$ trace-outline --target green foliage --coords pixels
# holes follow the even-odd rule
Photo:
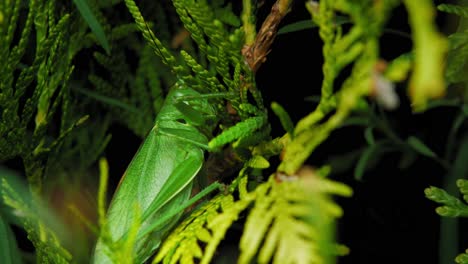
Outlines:
[[[270,188],[256,187],[255,205],[251,210],[247,219],[244,232],[240,242],[241,255],[239,259],[239,263],[248,263],[258,253],[258,263],[268,263],[272,260],[276,263],[296,263],[329,262],[336,254],[343,254],[333,242],[333,219],[342,216],[341,208],[334,203],[328,196],[334,194],[350,196],[352,192],[348,186],[324,179],[303,169],[299,180],[286,181],[278,184],[270,178]],[[262,247],[258,249],[264,240]]]
[[[327,178],[328,173],[348,172],[360,180],[390,152],[401,152],[400,169],[409,168],[418,157],[423,157],[445,168],[449,179],[455,179],[465,202],[437,187],[426,188],[426,197],[443,205],[435,209],[439,215],[452,217],[468,215],[468,181],[461,179],[467,172],[468,138],[459,136],[468,114],[465,103],[466,88],[461,89],[464,95],[438,99],[446,93],[445,84],[465,85],[466,33],[462,22],[457,32],[450,36],[448,57],[444,64],[447,42],[434,25],[435,10],[431,1],[345,1],[306,1],[311,21],[290,24],[275,32],[283,16],[290,10],[291,1],[278,1],[263,25],[257,23],[257,10],[263,2],[243,0],[241,11],[230,1],[183,0],[163,1],[75,0],[74,4],[51,0],[10,1],[0,3],[0,56],[5,62],[0,71],[0,162],[20,159],[29,185],[13,183],[20,176],[0,175],[2,204],[6,209],[1,211],[0,232],[6,239],[0,242],[0,254],[7,263],[18,263],[21,257],[9,225],[18,225],[26,231],[36,250],[37,263],[81,263],[89,261],[95,239],[110,263],[141,263],[158,250],[152,263],[211,263],[216,256],[218,248],[232,227],[242,226],[238,263],[334,263],[337,257],[350,251],[336,241],[335,224],[343,212],[333,196],[352,196],[351,187]],[[323,43],[323,77],[318,104],[295,124],[285,108],[274,102],[271,107],[284,129],[282,137],[272,138],[267,108],[255,79],[255,71],[248,59],[266,58],[274,35],[290,33],[315,26]],[[419,134],[400,136],[392,127],[384,110],[399,107],[394,84],[409,80],[408,96],[414,112],[444,107],[456,107],[458,114],[450,129],[445,153],[441,153]],[[109,168],[103,156],[111,138],[110,129],[115,123],[123,126],[145,141],[130,165],[107,211],[106,197]],[[412,31],[413,50],[391,60],[384,70],[376,69],[380,61],[380,38],[395,7],[402,2],[407,10]],[[96,165],[100,168],[100,189],[91,188],[92,197],[97,196],[96,215],[89,215],[73,201],[66,204],[85,227],[73,225],[71,233],[63,231],[63,219],[42,203],[54,203],[54,192],[73,192],[72,184],[96,185]],[[321,169],[312,169],[307,165],[312,153],[335,131],[348,126],[363,126],[364,146],[339,156],[331,157]],[[438,9],[466,18],[466,6],[443,4]],[[180,86],[191,90],[174,99],[168,91]],[[202,184],[222,180],[226,187],[219,190],[219,183],[202,190]],[[150,144],[167,139],[170,146],[162,149]],[[84,230],[91,231],[89,237],[70,240]],[[200,193],[191,197],[194,182],[200,183]],[[468,254],[459,254],[456,261],[465,264]],[[199,200],[215,190],[215,195],[204,202]],[[248,56],[249,47],[262,47]],[[182,154],[173,150],[176,146],[186,151]],[[213,179],[212,170],[223,177]]]
[[[45,140],[47,128],[59,104],[72,69],[70,62],[66,57],[66,41],[65,36],[62,32],[69,26],[70,16],[65,13],[57,22],[48,6],[44,4],[39,4],[35,1],[30,1],[27,18],[19,40],[16,44],[12,43],[20,6],[18,1],[13,12],[5,18],[10,22],[2,25],[2,32],[7,32],[7,37],[2,39],[1,50],[2,58],[7,58],[7,66],[2,68],[1,92],[2,120],[0,132],[1,136],[0,146],[2,151],[0,160],[6,160],[20,155],[24,161],[29,180],[33,187],[40,191],[41,187],[42,168],[44,159],[41,154],[48,151],[58,143]],[[34,19],[36,21],[35,25],[37,46],[35,57],[30,65],[19,66],[22,57],[25,53]],[[37,84],[31,96],[25,94],[33,79]],[[25,101],[24,107],[19,108],[20,99]],[[28,131],[27,127],[33,125],[33,131]],[[20,75],[14,80],[15,73]],[[65,60],[58,58],[65,57]],[[35,113],[35,120],[32,119]],[[10,25],[7,30],[6,25]]]
[[[464,88],[462,89],[466,91],[465,85],[466,81],[464,71],[466,68],[465,63],[465,59],[468,55],[467,41],[466,24],[466,20],[467,6],[463,4],[458,5],[446,4],[442,4],[438,6],[439,10],[461,16],[457,19],[459,19],[457,30],[452,34],[448,37],[449,41],[450,48],[447,57],[447,69],[445,73],[446,77],[446,81],[450,84],[458,84]]]
[[[90,8],[86,0],[74,0],[74,2],[81,14],[81,15],[85,20],[88,24],[95,35],[101,45],[106,51],[107,54],[110,54],[110,47],[108,41],[106,37],[103,29],[99,22],[97,20]]]
[[[55,1],[28,1],[29,5],[22,5],[20,1],[0,3],[3,22],[0,26],[0,31],[7,37],[0,40],[0,47],[2,58],[6,58],[6,66],[1,68],[0,110],[2,114],[0,129],[0,160],[3,162],[20,158],[24,167],[26,177],[35,197],[42,197],[48,201],[70,182],[81,184],[92,179],[91,167],[102,153],[110,140],[109,127],[117,119],[124,123],[132,124],[137,134],[144,135],[153,121],[155,113],[162,103],[162,92],[159,77],[154,78],[153,70],[155,65],[151,62],[151,56],[144,56],[138,68],[138,76],[129,74],[129,67],[124,67],[122,56],[116,58],[121,65],[111,65],[113,61],[98,54],[88,69],[84,68],[76,69],[72,64],[74,57],[96,44],[96,36],[88,32],[89,28],[85,21],[80,19],[80,14]],[[97,63],[107,67],[122,81],[130,82],[141,89],[132,89],[131,100],[138,112],[143,106],[147,115],[132,115],[113,106],[97,104],[95,98],[88,97],[86,92],[103,96],[98,92],[84,87],[90,84],[85,82],[87,76],[98,76],[94,73]],[[124,54],[122,49],[132,37],[128,36],[137,29],[131,24],[109,25],[96,2],[90,1],[90,9],[95,13],[96,21],[102,25],[116,53]],[[56,230],[43,231],[43,225],[30,218],[26,230],[34,244],[46,246],[51,241],[58,245],[58,240],[51,240]],[[76,261],[87,259],[86,238],[81,227],[71,228],[77,240],[73,242],[63,241],[67,247],[73,246],[72,251]],[[147,50],[145,43],[133,41],[133,48],[138,51]],[[95,115],[103,106],[118,110],[102,115]],[[42,236],[40,241],[33,232],[41,232]],[[75,189],[69,191],[66,196],[76,193]],[[111,7],[113,4],[100,1],[104,5]],[[54,254],[54,248],[49,248],[49,254]],[[123,116],[127,116],[128,120],[119,120]],[[69,198],[65,197],[64,202],[69,202]],[[156,96],[147,96],[150,92]],[[65,205],[61,210],[68,210]],[[119,85],[121,89],[127,88]]]
[[[12,216],[8,214],[8,211],[3,208],[0,212],[0,236],[2,239],[0,242],[0,257],[5,263],[12,264],[21,263],[21,255],[19,247],[12,229],[9,222],[13,222]],[[0,169],[0,178],[15,177],[16,175],[4,169]],[[3,198],[0,199],[2,207],[4,206]]]
[[[13,232],[8,224],[2,216],[0,219],[0,234],[3,239],[0,242],[1,250],[0,255],[5,263],[7,264],[20,263],[21,257],[14,233]]]
[[[468,205],[466,204],[468,201],[468,181],[464,179],[459,179],[456,183],[460,193],[463,195],[463,201],[452,195],[448,193],[444,190],[433,186],[425,189],[424,192],[427,198],[438,203],[442,205],[436,208],[436,212],[441,216],[446,217],[468,217]],[[460,253],[455,259],[455,263],[467,263],[467,253]]]
[[[388,15],[397,2],[389,1],[382,5],[374,5],[366,3],[356,4],[340,2],[335,3],[323,1],[318,9],[315,2],[308,2],[307,7],[312,16],[312,20],[319,26],[319,33],[324,43],[323,48],[324,64],[323,69],[324,79],[322,83],[320,102],[316,109],[298,122],[294,132],[295,137],[285,149],[282,162],[278,169],[292,175],[302,164],[318,145],[328,137],[331,131],[340,125],[357,105],[361,97],[369,94],[373,76],[373,68],[377,61],[379,52],[377,43]],[[338,11],[348,14],[353,26],[344,36],[342,26],[338,25],[334,26],[334,15]],[[338,91],[334,91],[334,82],[340,72],[348,65],[352,65],[351,75],[344,81],[342,86]],[[334,114],[325,121],[323,119],[334,110]]]
[[[74,27],[73,16],[54,1],[29,1],[27,5],[22,5],[20,0],[13,3],[3,1],[0,9],[4,15],[5,23],[0,24],[0,30],[5,37],[0,40],[0,52],[6,61],[0,72],[0,109],[2,116],[0,123],[0,160],[3,162],[14,159],[20,159],[24,167],[24,172],[33,195],[23,197],[23,190],[18,197],[15,189],[11,189],[7,182],[2,182],[10,196],[4,196],[9,205],[28,214],[19,220],[36,248],[38,260],[56,259],[64,262],[71,259],[70,253],[65,254],[61,244],[63,237],[58,238],[53,228],[49,229],[37,214],[36,210],[26,205],[27,199],[35,201],[45,195],[52,182],[44,184],[43,180],[52,169],[49,162],[57,162],[58,156],[63,154],[57,152],[64,141],[85,119],[83,114],[71,117],[67,115],[68,95],[68,83],[74,67],[71,63],[74,49],[70,32]],[[19,16],[20,12],[27,16]],[[59,115],[61,109],[63,114]]]
[[[2,171],[1,179],[1,186],[0,191],[2,204],[9,207],[5,214],[17,219],[17,223],[28,232],[28,237],[33,243],[36,250],[36,258],[38,263],[69,263],[71,256],[69,252],[63,248],[51,227],[54,227],[55,231],[64,227],[59,227],[60,224],[54,216],[49,214],[51,211],[42,205],[40,200],[32,200],[31,195],[26,185],[22,182],[18,180],[16,175]],[[17,263],[21,262],[21,258],[18,253],[18,249],[13,249],[9,253],[14,253],[11,260]],[[14,242],[6,240],[5,242],[9,242],[11,246],[15,246]],[[2,215],[2,219],[6,216]],[[8,250],[8,246],[4,248]],[[7,256],[1,255],[7,258]]]
[[[194,212],[170,234],[153,263],[158,263],[163,260],[169,263],[192,261],[199,258],[202,263],[209,263],[214,255],[214,250],[221,241],[230,226],[237,220],[242,212],[253,206],[249,211],[245,228],[240,243],[241,254],[239,258],[239,263],[249,263],[258,252],[258,263],[269,263],[270,259],[277,263],[299,263],[320,262],[345,252],[343,247],[333,244],[333,233],[332,224],[335,218],[342,215],[341,208],[329,199],[329,195],[334,194],[347,196],[351,195],[351,189],[343,184],[324,179],[304,169],[301,175],[289,181],[278,183],[278,175],[272,175],[268,181],[258,186],[251,192],[246,192],[244,185],[247,179],[247,175],[241,175],[241,182],[239,186],[240,200],[234,201],[232,195],[221,194],[212,199]],[[198,241],[206,243],[205,252],[200,247]]]
[[[435,14],[432,1],[425,0],[417,2],[413,1],[405,0],[404,3],[410,15],[410,24],[413,31],[414,52],[415,56],[413,73],[410,80],[409,87],[409,95],[412,101],[412,107],[414,111],[423,111],[429,99],[438,98],[445,96],[445,81],[441,67],[444,65],[445,57],[448,47],[448,43],[445,37],[440,34],[432,21]],[[432,57],[424,56],[427,54],[432,54]]]
[[[198,243],[198,241],[209,244],[214,240],[218,241],[224,237],[222,235],[211,233],[207,227],[213,218],[217,217],[219,210],[226,210],[232,207],[233,199],[232,195],[222,195],[222,194],[213,198],[195,211],[180,224],[165,241],[152,263],[160,263],[163,259],[165,263],[188,262],[192,262],[196,259],[202,259],[202,263],[209,263],[210,258],[213,256],[215,247],[207,247],[204,254],[203,251]],[[228,225],[223,226],[228,227]]]
[[[271,105],[271,107],[274,112],[278,117],[284,129],[291,137],[292,139],[294,136],[294,126],[292,121],[289,115],[286,111],[282,106],[275,102],[274,101]]]
[[[443,184],[443,188],[432,187],[425,189],[426,198],[443,205],[436,208],[436,212],[442,216],[455,218],[459,216],[466,216],[466,205],[458,197],[449,194],[458,191],[462,193],[466,203],[465,190],[466,181],[463,179],[468,171],[465,161],[468,155],[468,139],[465,134],[460,129],[466,120],[466,105],[464,104],[466,92],[466,80],[463,78],[465,70],[466,44],[465,38],[466,32],[466,3],[462,1],[456,5],[450,4],[442,4],[438,6],[439,10],[459,16],[457,30],[448,37],[449,41],[449,48],[446,61],[447,65],[445,73],[445,81],[450,85],[448,90],[452,92],[450,99],[442,100],[440,104],[436,104],[435,107],[445,106],[457,108],[457,114],[448,132],[448,138],[445,150],[444,156],[447,172]],[[454,248],[457,244],[459,231],[458,230],[457,219],[449,220],[445,219],[441,219],[441,239],[445,240],[449,248],[441,246],[440,255],[440,261],[445,262],[453,259],[456,253]],[[467,263],[466,253],[461,253],[455,259],[455,263]]]
[[[458,198],[454,197],[446,192],[442,189],[435,187],[431,187],[426,189],[425,190],[425,194],[427,198],[436,202],[445,205],[440,207],[435,210],[439,215],[449,217],[468,216],[468,206],[464,204]],[[463,180],[458,180],[457,185],[463,194],[463,188],[467,183]]]

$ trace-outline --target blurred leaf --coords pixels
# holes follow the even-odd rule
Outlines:
[[[413,55],[410,51],[410,53],[405,53],[394,59],[388,64],[383,75],[384,77],[392,82],[400,82],[404,81],[407,77],[408,74],[411,69],[413,61]]]
[[[468,34],[467,36],[466,32],[455,32],[448,37],[450,44],[451,51],[452,50],[462,47],[461,46],[467,45],[465,44],[468,43]]]
[[[296,22],[287,25],[279,29],[277,35],[278,35],[300,31],[317,27],[317,25],[311,20],[304,20]]]
[[[37,197],[33,198],[26,182],[20,178],[20,176],[6,169],[0,168],[0,192],[3,203],[9,207],[5,212],[7,216],[11,215],[15,221],[18,221],[18,226],[27,231],[28,239],[33,243],[37,255],[42,257],[41,263],[68,263],[72,256],[60,243],[66,240],[72,241],[68,231],[69,230],[52,209],[44,202]]]
[[[141,113],[137,108],[122,101],[93,91],[88,89],[82,88],[76,86],[72,88],[75,91],[83,94],[98,101],[102,102],[111,106],[119,107],[120,108],[134,114],[141,114]]]
[[[366,142],[370,145],[374,145],[375,143],[375,141],[373,133],[373,127],[371,126],[365,129],[364,135]]]
[[[366,99],[362,98],[359,98],[356,103],[356,105],[354,109],[354,111],[364,113],[369,113],[367,112],[371,111],[371,107]]]
[[[394,143],[389,140],[379,140],[381,141],[376,141],[373,145],[369,145],[362,153],[362,154],[357,162],[356,166],[354,170],[354,176],[356,180],[360,181],[366,171],[375,168],[383,155],[389,152],[394,151],[399,149]]]
[[[98,21],[92,12],[86,0],[72,0],[75,4],[81,15],[95,35],[98,41],[105,50],[108,55],[110,55],[110,46],[108,41],[105,35],[104,30],[102,26]]]
[[[242,24],[240,20],[232,10],[232,5],[233,4],[229,3],[223,8],[216,8],[215,10],[215,14],[216,18],[225,23],[234,27],[238,27]]]
[[[379,145],[375,144],[373,145],[369,145],[369,147],[365,149],[358,161],[354,171],[354,178],[359,181],[361,181],[364,174],[366,170],[368,164],[371,159],[376,157],[375,153],[378,151]]]
[[[2,188],[0,183],[0,205],[2,207],[0,211],[0,257],[1,263],[9,264],[12,263],[22,263],[20,251],[18,247],[14,233],[11,229],[10,224],[15,224],[19,226],[20,222],[17,216],[15,216],[10,207],[7,206],[4,201]],[[2,178],[10,178],[12,182],[16,187],[20,184],[17,180],[18,175],[11,171],[0,167],[0,182]]]
[[[294,135],[294,125],[289,114],[287,112],[280,104],[276,102],[272,102],[271,104],[271,108],[276,115],[279,119],[281,124],[285,130],[293,139]]]
[[[339,126],[340,128],[348,126],[368,126],[370,123],[370,121],[368,117],[364,116],[353,116],[355,117],[350,117],[348,118]]]
[[[292,23],[287,25],[283,27],[278,30],[277,35],[285,34],[290,33],[296,32],[317,27],[317,26],[312,20],[308,19],[309,20],[304,20]],[[344,17],[340,16],[342,17],[336,17],[335,24],[337,25],[341,25],[350,22],[349,18]]]
[[[0,258],[3,264],[12,264],[21,263],[21,256],[14,234],[11,229],[9,225],[6,221],[2,215],[0,215]]]
[[[464,18],[468,18],[468,11],[466,7],[464,6],[455,5],[451,4],[441,4],[437,6],[437,8],[438,10],[457,15]],[[462,4],[464,3],[460,3],[460,1],[455,1],[459,3],[456,4]]]
[[[433,2],[428,0],[415,1],[405,0],[404,2],[409,15],[409,23],[412,31],[414,56],[414,66],[411,77],[408,90],[412,108],[414,112],[425,111],[428,102],[432,99],[440,98],[444,96],[446,92],[445,75],[445,61],[448,48],[448,41],[446,37],[438,31],[435,21],[435,10]]]
[[[16,193],[18,193],[17,197],[19,201],[27,206],[32,206],[31,201],[32,201],[32,197],[27,184],[17,173],[6,168],[0,166],[0,204],[5,207],[5,211],[2,212],[4,217],[8,216],[9,218],[8,222],[12,220],[19,221],[14,223],[20,223],[19,218],[21,218],[12,213],[11,205],[8,205],[6,201],[11,196],[10,193],[12,192],[3,185],[3,181],[7,182],[11,189]]]
[[[442,99],[438,99],[432,100],[427,103],[426,110],[427,112],[427,110],[439,107],[455,107],[459,106],[460,102],[461,101],[457,98],[453,99],[448,99],[444,98]]]
[[[407,140],[407,142],[414,150],[423,155],[428,157],[435,158],[437,157],[437,154],[434,152],[418,138],[413,136],[410,136]]]

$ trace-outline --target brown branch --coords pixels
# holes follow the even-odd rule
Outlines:
[[[249,46],[247,45],[241,50],[245,60],[254,74],[258,69],[262,63],[266,62],[266,57],[270,51],[270,47],[274,40],[278,29],[278,26],[283,18],[289,11],[292,0],[277,0],[273,6],[270,13],[267,17],[263,23],[261,28],[257,35],[255,40],[253,44]]]

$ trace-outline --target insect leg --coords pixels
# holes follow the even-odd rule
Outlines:
[[[256,130],[262,127],[267,121],[266,115],[261,115],[252,117],[251,117],[227,129],[217,136],[211,140],[208,144],[209,150],[215,150],[221,147],[226,144],[230,143],[238,139],[248,136]]]

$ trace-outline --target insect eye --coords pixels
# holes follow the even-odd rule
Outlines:
[[[176,119],[176,123],[177,122],[184,124],[187,124],[187,121],[185,119],[179,118],[180,119]]]

